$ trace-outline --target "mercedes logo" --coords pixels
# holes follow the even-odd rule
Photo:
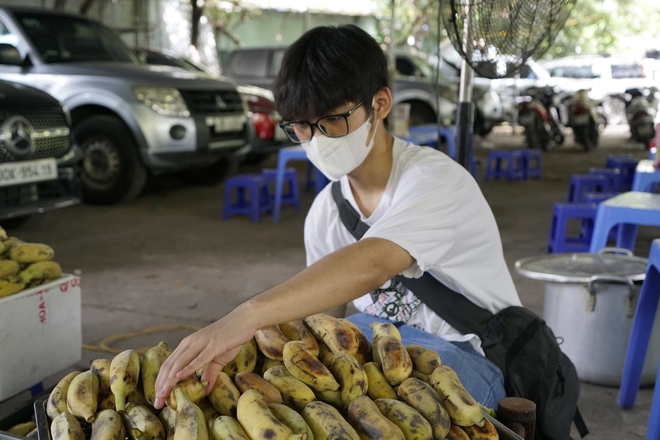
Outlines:
[[[26,155],[32,151],[34,136],[34,129],[31,123],[25,118],[21,116],[13,116],[4,121],[0,127],[0,138],[5,148],[15,155]]]
[[[215,99],[217,108],[218,108],[223,110],[227,108],[227,105],[220,95],[219,94],[215,96]]]

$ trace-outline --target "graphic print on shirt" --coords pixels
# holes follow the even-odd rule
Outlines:
[[[406,323],[422,302],[400,282],[398,282],[393,278],[381,287],[370,293],[373,303],[365,309],[365,313],[377,317],[387,319],[396,322],[401,322]]]

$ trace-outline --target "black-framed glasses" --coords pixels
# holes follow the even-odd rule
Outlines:
[[[306,121],[297,121],[285,123],[281,123],[280,126],[285,132],[291,141],[295,143],[301,143],[310,141],[313,136],[315,127],[326,136],[334,138],[345,136],[349,133],[348,117],[364,104],[364,100],[346,113],[326,116],[319,119],[313,123]]]

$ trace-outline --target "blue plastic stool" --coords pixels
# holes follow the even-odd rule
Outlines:
[[[618,402],[619,408],[630,408],[634,405],[641,381],[642,372],[648,348],[657,309],[660,298],[660,240],[654,240],[651,249],[645,279],[642,286],[634,318],[624,366]],[[655,440],[660,439],[660,369],[659,367],[650,413],[650,417],[646,440]]]
[[[611,155],[607,157],[606,168],[614,168],[619,170],[621,174],[622,184],[621,191],[629,191],[632,187],[635,172],[638,162],[638,160],[629,155]]]
[[[261,175],[249,174],[242,174],[227,179],[225,189],[223,216],[223,220],[227,220],[230,214],[249,215],[253,221],[258,222],[261,214],[272,210],[272,201],[265,178]],[[235,203],[231,203],[232,189],[236,188],[237,198]],[[246,190],[250,198],[246,200]]]
[[[306,173],[306,183],[305,190],[308,191],[313,187],[317,196],[321,190],[325,188],[330,181],[327,177],[310,162],[309,161]]]
[[[596,204],[556,203],[554,203],[553,217],[550,231],[547,249],[549,253],[580,252],[585,252],[589,250],[591,239],[591,232],[593,229],[593,223],[596,216],[597,208]],[[566,237],[566,227],[569,219],[580,219],[582,224],[579,237]]]
[[[649,172],[645,172],[641,170],[637,170],[635,174],[632,186],[632,191],[643,192],[648,192],[653,193],[657,192],[657,188],[660,183],[660,170],[654,170]],[[650,163],[647,168],[653,169]]]
[[[610,185],[613,192],[618,193],[622,192],[623,184],[623,177],[619,169],[615,168],[589,168],[589,174],[599,175],[603,175],[610,181]]]
[[[614,165],[622,160],[626,161],[630,160],[634,160],[633,156],[629,154],[611,154],[613,155],[608,155],[606,161],[606,168],[614,168]]]
[[[284,174],[284,182],[288,184],[288,192],[282,192],[281,197],[281,205],[292,205],[296,210],[300,210],[301,206],[297,172],[294,168],[286,168]],[[272,183],[276,182],[277,176],[277,169],[262,169],[262,175],[270,191]],[[274,192],[270,192],[274,202],[275,195]]]
[[[439,137],[444,138],[447,146],[447,153],[452,159],[456,160],[457,156],[456,141],[456,129],[453,125],[449,127],[443,127],[439,129]]]
[[[584,175],[572,175],[570,179],[567,202],[572,203],[583,203],[587,193],[608,193],[612,191],[609,178],[601,175],[593,174],[588,174]]]
[[[496,150],[489,152],[485,176],[485,181],[492,177],[493,178],[505,178],[510,182],[515,179],[521,180],[525,180],[525,172],[523,164],[522,154],[520,150],[510,150],[506,151],[500,150]]]
[[[538,177],[540,180],[542,176],[542,158],[540,150],[530,149],[526,149],[524,150],[520,150],[522,155],[523,165],[524,170],[525,174],[525,179],[529,179],[532,177]]]

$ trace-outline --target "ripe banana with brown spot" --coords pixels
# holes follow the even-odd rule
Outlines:
[[[202,410],[196,405],[189,400],[185,387],[177,387],[173,390],[177,403],[174,433],[174,440],[209,440],[209,431],[207,423]]]
[[[69,387],[74,378],[82,372],[78,371],[75,371],[68,374],[58,382],[49,396],[47,403],[46,410],[47,415],[52,420],[60,414],[63,413],[68,413],[66,400]]]
[[[474,425],[463,427],[462,428],[466,433],[469,436],[470,440],[499,440],[499,435],[495,427],[488,419],[484,419],[484,423],[483,426]]]
[[[184,389],[188,400],[194,404],[195,404],[204,398],[206,386],[209,385],[207,381],[200,382],[194,374],[186,379],[178,383],[168,397],[166,401],[167,405],[176,410],[178,406],[177,398],[177,394],[173,392],[178,388]]]
[[[126,410],[121,414],[127,434],[136,440],[165,440],[166,436],[166,431],[161,421],[147,407],[129,402],[126,406]]]
[[[163,363],[164,363],[171,353],[165,342],[161,341],[160,343],[146,351],[141,362],[140,371],[142,386],[146,400],[150,405],[154,405],[156,394],[155,385],[158,374]]]
[[[222,415],[235,417],[239,398],[241,393],[232,381],[232,380],[228,374],[224,372],[220,372],[214,385],[212,390],[208,396],[208,400],[213,407]]]
[[[306,434],[308,440],[314,440],[313,433],[301,415],[295,410],[283,404],[274,404],[267,404],[275,417],[289,428],[295,434]]]
[[[376,343],[383,373],[387,379],[390,385],[394,386],[399,384],[409,377],[413,370],[412,361],[401,341],[394,336],[381,336]]]
[[[12,260],[0,260],[0,278],[6,277],[12,275],[17,275],[20,271],[20,264]]]
[[[92,422],[97,409],[98,402],[99,384],[98,379],[90,369],[79,374],[73,378],[67,392],[67,409],[69,413],[88,422]]]
[[[20,263],[32,263],[51,260],[54,256],[54,250],[49,246],[44,244],[28,243],[20,243],[10,249],[9,253],[10,259]]]
[[[381,399],[397,399],[398,397],[396,393],[383,374],[378,364],[374,362],[369,362],[362,365],[363,368],[367,376],[368,387],[367,394],[372,400]]]
[[[269,369],[275,366],[280,365],[284,365],[283,361],[274,360],[267,358],[264,357],[264,361],[262,366],[261,369],[261,375],[263,376],[264,373]]]
[[[222,416],[213,406],[207,398],[205,398],[196,404],[201,409],[203,413],[209,429],[209,434],[213,422],[217,417]]]
[[[259,439],[280,440],[298,439],[305,440],[307,434],[294,434],[291,429],[277,419],[264,399],[261,393],[254,389],[250,389],[241,395],[238,403],[237,414],[237,418],[242,428],[248,435],[250,439],[255,440]]]
[[[20,276],[16,275],[10,275],[0,279],[0,298],[6,297],[14,294],[19,292],[25,288],[26,284]]]
[[[144,394],[142,387],[138,384],[134,391],[127,396],[127,403],[132,403],[147,407],[151,410],[155,411],[155,409],[147,400]]]
[[[367,396],[362,396],[353,400],[348,408],[347,415],[347,421],[354,427],[361,439],[365,440],[406,440],[403,432],[392,422],[382,415],[374,402]]]
[[[110,369],[110,387],[115,397],[116,411],[122,411],[125,409],[126,397],[135,390],[140,376],[140,359],[138,353],[133,350],[125,350],[114,357],[111,362]]]
[[[113,409],[106,409],[97,413],[94,421],[92,424],[92,432],[90,440],[125,440],[125,431],[120,414]]]
[[[353,329],[335,317],[325,314],[317,314],[302,319],[305,324],[317,340],[322,340],[330,349],[334,353],[343,352],[354,355],[358,352],[359,346],[359,340]]]
[[[283,360],[283,351],[285,344],[289,342],[289,339],[283,334],[278,326],[276,325],[257,330],[254,337],[258,347],[265,357],[275,360]]]
[[[368,379],[365,371],[356,358],[349,354],[340,352],[334,356],[331,366],[331,370],[340,385],[339,390],[341,397],[343,410],[346,410],[354,399],[366,395],[368,387]]]
[[[62,271],[61,267],[57,262],[51,261],[40,261],[29,265],[18,274],[26,284],[38,282],[48,279],[50,280],[60,278]]]
[[[400,384],[397,392],[399,399],[403,401],[420,412],[424,417],[432,426],[434,440],[444,440],[451,426],[451,421],[449,415],[443,405],[441,398],[435,390],[429,385],[416,378],[409,378]]]
[[[394,337],[401,342],[402,338],[398,329],[395,325],[390,323],[377,322],[373,322],[369,325],[372,329],[372,339],[375,344],[381,337],[390,336]]]
[[[312,401],[303,410],[301,414],[307,424],[311,430],[315,440],[361,440],[358,434],[355,430],[342,416],[337,409],[326,403],[319,401]]]
[[[334,354],[326,344],[321,341],[320,343],[319,341],[319,354],[318,358],[328,369],[331,364]]]
[[[383,416],[399,427],[404,435],[406,440],[433,440],[433,430],[431,425],[418,410],[399,400],[393,399],[377,399],[374,402]]]
[[[235,418],[228,416],[220,416],[215,419],[211,425],[210,433],[213,440],[250,440],[246,433],[244,431],[239,423]]]
[[[318,391],[335,390],[339,389],[339,384],[328,368],[306,348],[305,344],[301,341],[291,341],[284,346],[284,365],[291,375],[300,380],[313,389]]]
[[[453,423],[460,426],[483,425],[484,418],[479,405],[469,393],[464,388],[454,370],[445,365],[441,365],[434,370],[431,376],[432,385],[441,397],[444,405]]]
[[[294,320],[278,325],[283,335],[291,341],[300,341],[304,342],[306,346],[317,358],[319,354],[319,347],[318,342],[314,336],[304,324],[302,320]]]
[[[405,347],[410,356],[413,364],[413,368],[423,374],[430,376],[437,367],[441,365],[441,360],[437,352],[431,349],[418,345],[412,344]]]
[[[78,420],[70,414],[65,412],[62,412],[53,419],[50,427],[50,431],[52,440],[85,440],[85,435]]]
[[[445,439],[448,440],[470,440],[470,438],[467,434],[460,426],[453,424],[452,423],[450,430],[447,435]]]
[[[413,370],[410,376],[418,379],[430,385],[431,385],[431,382],[430,377],[414,369]]]
[[[95,359],[90,362],[90,370],[97,376],[99,383],[99,388],[98,405],[97,410],[112,409],[116,409],[115,397],[110,388],[110,367],[111,361],[107,359]]]
[[[352,329],[355,333],[358,339],[359,343],[358,349],[356,354],[354,355],[360,364],[364,364],[372,360],[372,345],[362,331],[354,324],[350,321],[343,318],[339,318],[340,321],[345,324]]]
[[[165,405],[159,412],[158,417],[162,424],[165,430],[166,436],[166,440],[174,440],[174,435],[176,423],[176,411],[171,408]]]
[[[284,404],[298,411],[300,411],[310,402],[316,398],[312,389],[304,383],[290,374],[284,365],[281,365],[273,367],[265,372],[263,377],[278,389],[282,397]]]
[[[230,362],[224,366],[222,371],[229,375],[232,379],[237,374],[244,371],[253,372],[255,369],[257,362],[257,344],[253,338],[241,346],[240,350],[236,357]]]
[[[234,382],[238,390],[243,394],[248,390],[251,389],[258,391],[263,397],[266,403],[284,403],[280,392],[275,386],[257,374],[250,372],[243,372],[237,374],[234,378]]]

